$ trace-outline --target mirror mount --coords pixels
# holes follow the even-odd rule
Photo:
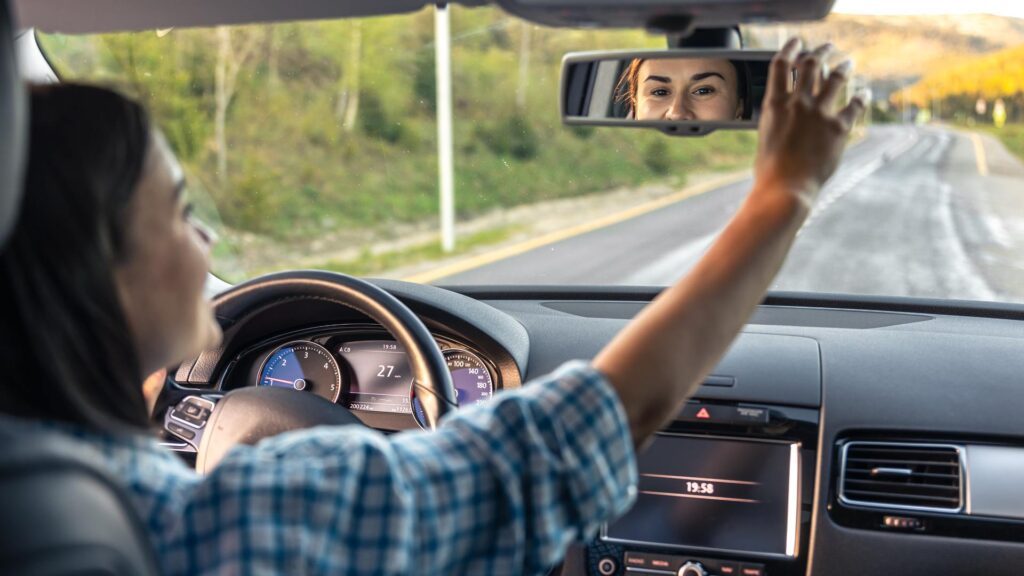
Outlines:
[[[668,48],[715,48],[735,50],[741,50],[743,46],[742,34],[738,26],[710,28],[694,28],[678,30],[668,30],[666,35]]]

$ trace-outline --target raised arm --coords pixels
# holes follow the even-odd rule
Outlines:
[[[800,226],[809,213],[817,193],[835,170],[853,124],[865,107],[859,97],[837,112],[835,102],[850,73],[850,63],[841,64],[827,78],[823,76],[823,62],[831,48],[828,44],[798,59],[800,42],[792,39],[773,60],[759,129],[760,135],[753,190],[707,254],[687,276],[659,296],[595,358],[593,365],[610,379],[626,411],[635,444],[640,445],[671,418],[715,365],[742,328],[781,267]],[[793,66],[799,71],[794,87],[791,81]]]

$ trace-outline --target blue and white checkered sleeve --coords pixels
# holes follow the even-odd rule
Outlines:
[[[539,574],[562,557],[569,542],[592,537],[599,525],[626,511],[635,497],[636,465],[627,419],[615,393],[600,374],[583,363],[571,363],[545,379],[499,395],[489,403],[459,410],[434,433],[406,432],[388,437],[362,427],[319,428],[291,433],[232,451],[213,473],[195,485],[181,503],[178,530],[168,530],[162,546],[167,572],[195,574],[206,572],[317,574]]]

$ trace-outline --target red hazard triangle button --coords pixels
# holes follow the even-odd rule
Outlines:
[[[702,407],[697,413],[695,417],[699,419],[710,419],[710,414],[706,407]]]

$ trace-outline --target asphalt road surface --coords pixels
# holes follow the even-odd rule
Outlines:
[[[1024,301],[1024,166],[993,137],[937,127],[874,126],[865,138],[847,151],[840,167],[822,193],[773,289],[982,300]],[[560,284],[667,285],[685,274],[709,247],[750,188],[749,180],[710,191],[646,214],[436,281],[440,284]]]

